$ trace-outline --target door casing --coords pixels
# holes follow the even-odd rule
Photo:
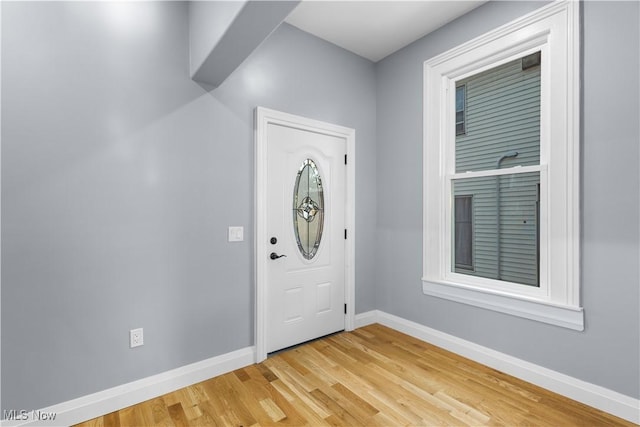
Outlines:
[[[267,189],[267,155],[268,151],[267,128],[269,124],[282,125],[302,130],[344,138],[346,142],[347,157],[348,161],[346,175],[346,214],[345,223],[347,230],[345,253],[345,300],[347,307],[345,318],[345,330],[353,330],[355,326],[355,211],[355,130],[345,127],[257,106],[255,110],[255,225],[254,253],[255,265],[255,331],[256,363],[266,359],[266,293],[268,253],[268,233],[266,219],[267,205],[266,201]]]

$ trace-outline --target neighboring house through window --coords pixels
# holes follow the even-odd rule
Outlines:
[[[452,181],[455,204],[455,272],[538,287],[537,233],[538,226],[536,212],[537,188],[540,178],[539,171],[522,174],[499,175],[503,167],[540,165],[540,63],[536,66],[528,66],[531,57],[539,57],[538,51],[474,75],[456,83],[456,122],[458,117],[459,94],[464,95],[468,119],[466,133],[460,135],[456,127],[455,150],[455,170],[460,173],[470,171],[486,171],[486,176],[470,178],[461,177]],[[462,195],[471,195],[476,202],[477,208],[470,218],[471,224],[459,223],[459,204],[465,200]],[[471,247],[475,248],[477,261],[476,265],[460,263],[458,258]],[[458,239],[463,236],[468,237],[470,241]],[[473,234],[468,236],[468,229],[473,229]]]

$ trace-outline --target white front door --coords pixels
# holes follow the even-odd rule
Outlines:
[[[346,175],[345,156],[347,148],[345,138],[306,130],[290,125],[269,123],[266,128],[266,229],[267,237],[266,252],[257,255],[267,259],[265,291],[266,351],[271,352],[345,329],[345,221]]]

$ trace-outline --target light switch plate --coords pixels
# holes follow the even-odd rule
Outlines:
[[[228,241],[231,242],[240,242],[244,240],[243,237],[243,227],[241,226],[230,226],[228,229]]]

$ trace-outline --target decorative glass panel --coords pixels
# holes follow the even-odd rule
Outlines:
[[[321,178],[317,167],[313,160],[306,159],[298,171],[293,194],[293,225],[298,247],[304,258],[308,260],[312,259],[316,254],[320,244],[322,236],[324,221],[324,197]]]

